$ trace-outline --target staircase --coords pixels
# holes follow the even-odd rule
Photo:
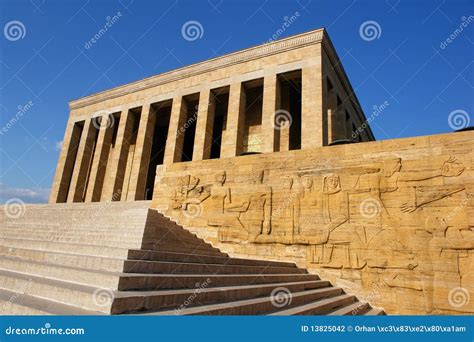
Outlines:
[[[0,206],[0,315],[16,314],[35,315],[93,315],[116,314],[172,315],[382,315],[384,310],[374,308],[315,275],[310,274],[291,263],[231,258],[155,211],[149,209],[150,201],[138,202],[84,203],[25,206],[23,216],[10,218]]]

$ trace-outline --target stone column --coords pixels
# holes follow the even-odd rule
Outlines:
[[[353,114],[352,110],[347,110],[347,112],[349,115],[349,117],[345,116],[346,112],[345,110],[343,116],[344,116],[345,128],[345,138],[351,141],[352,141],[352,127],[353,119],[352,121]]]
[[[100,128],[98,133],[97,144],[96,146],[90,173],[87,191],[85,201],[88,202],[95,202],[100,201],[108,158],[114,129],[113,126],[115,123],[112,113],[111,115],[104,115],[100,117]]]
[[[153,142],[153,136],[156,120],[156,116],[150,104],[148,104],[143,106],[137,135],[129,185],[127,196],[127,200],[144,200],[145,198],[146,182],[151,153]]]
[[[342,105],[338,104],[337,95],[334,89],[328,92],[328,144],[345,138],[346,134],[345,113]]]
[[[91,119],[84,120],[85,121],[78,150],[77,154],[76,161],[71,179],[67,201],[68,203],[73,202],[81,202],[84,200],[84,196],[87,184],[87,178],[89,171],[93,150],[96,131]]]
[[[328,144],[329,144],[336,140],[335,137],[335,126],[334,128],[337,108],[337,98],[334,89],[331,90],[327,92],[327,120],[328,140]]]
[[[121,112],[117,134],[115,142],[114,153],[110,162],[110,179],[108,179],[108,183],[104,193],[103,200],[106,201],[119,201],[122,197],[123,185],[126,166],[129,151],[130,143],[133,127],[133,116],[129,109],[126,109]]]
[[[245,90],[241,82],[230,85],[229,100],[226,128],[222,135],[221,154],[221,158],[239,156],[242,152],[245,121],[245,111],[246,99]]]
[[[195,142],[193,156],[193,160],[209,159],[211,153],[212,137],[214,121],[215,107],[215,97],[210,89],[201,90],[200,96],[197,120],[195,138]]]
[[[181,160],[182,149],[184,140],[184,126],[187,112],[186,103],[185,99],[181,96],[180,96],[173,99],[170,121],[166,145],[165,149],[164,164],[168,165]]]
[[[262,124],[263,146],[262,152],[267,153],[279,151],[280,139],[280,132],[278,127],[277,127],[275,119],[277,115],[282,113],[278,112],[281,108],[280,88],[277,74],[273,74],[264,77],[263,101],[262,116]]]
[[[302,70],[302,90],[301,131],[301,148],[303,149],[323,146],[323,137],[324,133],[323,128],[322,89],[322,73],[320,65],[313,66],[305,67]]]
[[[77,129],[74,130],[76,123],[71,121],[68,122],[63,141],[60,154],[58,159],[55,176],[53,182],[49,199],[49,203],[59,203],[66,202],[68,191],[68,187],[70,183],[72,172],[76,158],[77,150],[77,143],[80,139]]]
[[[291,124],[295,124],[292,117],[290,99],[290,91],[291,85],[287,82],[281,91],[280,102],[280,107],[283,111],[278,114],[281,116],[280,120],[279,131],[279,151],[288,151],[290,148],[290,131],[291,127],[290,122],[291,119]]]

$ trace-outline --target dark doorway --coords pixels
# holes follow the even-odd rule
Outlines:
[[[302,85],[301,70],[290,71],[279,75],[279,80],[281,92],[281,109],[288,111],[291,116],[291,124],[289,127],[289,136],[287,140],[289,145],[285,148],[281,148],[281,150],[294,150],[301,149],[301,113],[302,95],[301,97]]]
[[[187,96],[183,102],[186,112],[186,118],[182,128],[181,126],[178,130],[184,130],[184,133],[179,132],[184,135],[181,158],[180,160],[183,162],[188,161],[192,161],[194,146],[195,135],[197,118],[198,113],[199,99],[199,93],[198,96]]]
[[[153,104],[151,108],[152,114],[156,116],[152,139],[153,139],[150,160],[148,165],[146,185],[145,196],[145,200],[151,200],[153,195],[154,186],[157,166],[163,164],[170,119],[172,101],[165,101],[159,103]]]
[[[227,117],[228,111],[229,91],[229,87],[224,87],[226,88],[219,89],[213,92],[215,104],[214,121],[213,126],[212,139],[211,146],[210,159],[220,158],[221,153],[222,135],[226,128]]]

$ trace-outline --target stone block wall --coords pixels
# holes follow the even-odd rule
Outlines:
[[[375,305],[381,306],[390,314],[474,314],[474,300],[469,300],[474,291],[474,208],[473,131],[317,148],[256,155],[178,163],[158,167],[152,206],[222,250],[234,256],[292,261],[330,280]]]

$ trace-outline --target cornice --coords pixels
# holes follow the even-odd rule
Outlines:
[[[324,35],[324,28],[319,29],[288,37],[283,39],[231,53],[223,56],[204,61],[177,69],[137,81],[72,101],[68,104],[71,110],[76,109],[143,90],[185,78],[213,71],[219,69],[261,58],[310,45],[321,43]]]

